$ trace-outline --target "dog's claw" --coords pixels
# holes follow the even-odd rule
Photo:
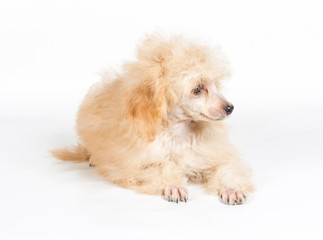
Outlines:
[[[164,193],[166,200],[167,198],[168,202],[172,202],[179,203],[177,202],[181,201],[187,202],[188,197],[187,196],[187,191],[186,189],[181,187],[170,186],[166,188],[165,189]]]
[[[239,205],[243,203],[245,201],[246,197],[245,193],[241,192],[243,191],[239,191],[232,189],[226,189],[220,196],[221,200],[225,203],[231,205]]]

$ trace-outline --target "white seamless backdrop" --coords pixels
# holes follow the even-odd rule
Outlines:
[[[1,155],[0,180],[0,239],[209,239],[323,239],[321,218],[323,211],[320,201],[322,197],[323,144],[323,57],[323,18],[321,1],[205,1],[161,1],[47,0],[5,0],[0,2],[0,143]],[[74,125],[77,109],[88,89],[93,83],[100,80],[100,73],[108,68],[119,69],[124,61],[134,59],[136,45],[146,33],[151,33],[162,30],[166,35],[181,34],[198,39],[211,45],[220,45],[230,60],[233,72],[231,80],[227,81],[224,93],[235,105],[235,112],[226,122],[232,126],[231,139],[254,170],[257,192],[242,206],[227,206],[219,202],[217,197],[207,196],[200,186],[189,185],[190,199],[186,204],[171,204],[156,196],[147,196],[123,189],[110,183],[97,174],[85,164],[75,164],[57,161],[49,155],[48,150],[76,143]]]

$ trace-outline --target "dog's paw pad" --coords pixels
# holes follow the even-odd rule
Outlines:
[[[171,186],[169,186],[165,188],[164,195],[166,199],[170,202],[174,202],[179,203],[177,202],[182,201],[187,202],[188,198],[188,192],[185,188],[181,187]]]
[[[220,197],[223,202],[230,205],[238,205],[244,203],[246,199],[246,195],[244,192],[235,190],[235,189],[230,188],[222,192]]]

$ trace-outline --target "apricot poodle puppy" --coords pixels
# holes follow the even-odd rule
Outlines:
[[[92,87],[80,107],[77,120],[77,130],[79,137],[78,145],[70,149],[61,149],[52,151],[53,155],[59,159],[77,162],[89,161],[90,166],[95,166],[97,172],[116,184],[142,193],[163,195],[169,202],[188,201],[187,182],[202,183],[210,194],[218,194],[223,202],[229,204],[241,204],[254,189],[250,180],[250,169],[241,162],[235,149],[229,141],[226,129],[221,121],[231,114],[234,108],[220,93],[221,81],[230,75],[227,62],[220,51],[187,40],[179,36],[166,39],[157,35],[152,35],[147,37],[138,48],[136,61],[124,64],[122,73],[103,78],[102,82]]]

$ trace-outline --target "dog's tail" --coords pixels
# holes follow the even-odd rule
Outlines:
[[[82,145],[79,144],[69,149],[58,149],[50,151],[53,156],[61,160],[67,161],[78,162],[84,162],[89,161],[91,155],[90,154]]]

